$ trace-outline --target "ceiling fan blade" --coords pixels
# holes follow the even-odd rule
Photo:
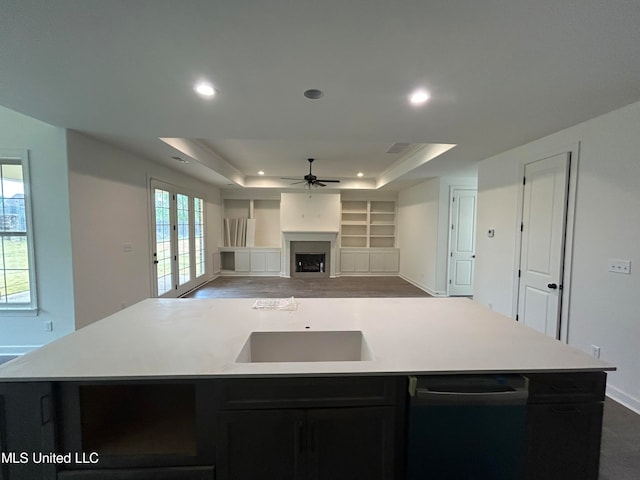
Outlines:
[[[291,185],[301,184],[304,183],[309,183],[305,180],[301,180],[303,181],[299,181],[291,183]]]
[[[280,179],[289,180],[302,180],[298,177],[280,177]]]
[[[313,184],[317,186],[322,186],[322,187],[326,186],[325,184],[320,182],[321,181],[316,180]]]
[[[321,179],[319,179],[315,181],[318,182],[336,183],[340,183],[340,180]]]

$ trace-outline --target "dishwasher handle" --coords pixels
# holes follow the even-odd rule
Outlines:
[[[469,392],[459,391],[436,391],[423,388],[416,388],[415,396],[411,399],[413,404],[448,405],[481,404],[481,405],[490,404],[511,405],[526,404],[528,397],[528,391],[525,389],[517,389],[506,391]]]

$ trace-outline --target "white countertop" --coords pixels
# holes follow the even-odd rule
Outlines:
[[[468,299],[444,298],[299,298],[297,311],[253,310],[254,299],[148,299],[10,362],[0,367],[0,381],[95,379],[261,376],[413,374],[567,371],[592,371],[615,370],[611,366],[584,353],[541,334]],[[240,363],[234,362],[252,331],[290,331],[361,330],[374,358],[370,361],[259,363]]]

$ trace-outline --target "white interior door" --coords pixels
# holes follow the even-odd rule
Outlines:
[[[473,282],[475,259],[475,241],[477,201],[477,189],[454,188],[451,191],[450,211],[451,215],[450,246],[448,276],[448,295],[453,296],[469,296],[473,294]]]
[[[565,236],[570,154],[564,153],[527,164],[525,168],[521,245],[520,274],[518,301],[518,320],[526,325],[555,338],[559,338],[563,266],[563,257]]]

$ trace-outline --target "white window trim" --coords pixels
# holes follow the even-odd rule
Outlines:
[[[0,149],[0,163],[13,163],[22,165],[22,170],[24,190],[26,223],[27,230],[26,234],[28,250],[30,293],[30,303],[18,304],[12,304],[0,303],[0,316],[37,316],[39,312],[38,304],[36,267],[36,263],[34,243],[34,232],[32,218],[31,185],[29,155],[28,149]]]

